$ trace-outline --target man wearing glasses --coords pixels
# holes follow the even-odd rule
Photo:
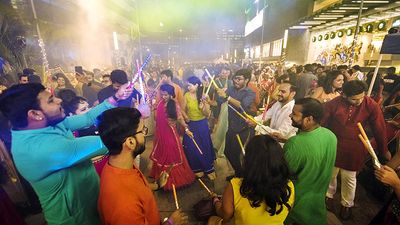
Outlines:
[[[98,124],[100,136],[104,144],[109,150],[110,157],[108,162],[105,166],[101,176],[100,191],[98,202],[98,209],[103,224],[114,225],[131,225],[136,224],[161,225],[180,225],[187,222],[187,216],[183,214],[179,209],[173,212],[170,217],[165,219],[165,222],[161,223],[159,211],[152,191],[160,189],[167,183],[168,175],[165,171],[162,172],[159,180],[153,183],[148,183],[145,177],[135,164],[135,158],[145,151],[145,137],[147,130],[141,118],[141,114],[137,109],[122,107],[108,110],[98,117]]]
[[[247,87],[251,77],[251,71],[247,69],[239,69],[233,77],[233,86],[226,90],[222,89],[217,90],[218,95],[227,102],[229,107],[228,114],[228,130],[226,134],[226,141],[224,153],[235,171],[235,176],[241,177],[241,166],[240,157],[242,153],[241,145],[237,136],[238,134],[242,144],[246,143],[254,134],[254,129],[251,129],[243,118],[238,113],[243,113],[245,112],[250,115],[254,116],[250,109],[251,105],[255,100],[255,93]],[[230,179],[232,176],[226,178]]]

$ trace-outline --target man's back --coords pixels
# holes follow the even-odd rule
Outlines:
[[[285,157],[288,162],[290,169],[298,176],[295,181],[296,199],[294,207],[290,212],[287,221],[294,222],[298,224],[326,224],[325,194],[331,178],[332,172],[336,157],[336,147],[337,141],[335,135],[326,128],[320,127],[310,132],[301,132],[288,140],[288,142],[284,145]]]
[[[307,72],[300,75],[300,77],[298,79],[296,86],[297,86],[297,90],[295,98],[296,99],[304,98],[305,96],[308,92],[312,85],[313,81],[317,81],[318,79],[315,75],[309,72]]]

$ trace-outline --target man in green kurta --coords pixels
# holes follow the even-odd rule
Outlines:
[[[291,170],[297,175],[297,179],[294,181],[296,196],[295,202],[284,224],[324,225],[327,224],[327,215],[325,203],[325,195],[331,178],[332,172],[336,157],[337,140],[335,135],[329,130],[320,126],[320,122],[323,116],[323,108],[320,102],[314,99],[307,98],[296,100],[291,117],[293,126],[299,128],[299,133],[295,136],[289,139],[284,146],[285,156]]]
[[[117,93],[85,114],[65,118],[65,114],[61,106],[61,99],[57,98],[49,92],[40,84],[32,84],[14,85],[0,96],[0,110],[10,121],[13,127],[12,134],[12,153],[15,164],[18,170],[25,179],[29,181],[39,198],[47,224],[52,225],[94,225],[101,224],[97,212],[97,201],[99,190],[99,178],[95,171],[90,159],[95,156],[107,153],[107,149],[104,146],[99,136],[90,136],[78,138],[73,137],[72,131],[93,125],[97,116],[106,110],[114,107],[119,99],[124,99],[132,92],[128,85],[123,85]]]

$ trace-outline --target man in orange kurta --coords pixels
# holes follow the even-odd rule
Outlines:
[[[109,150],[110,158],[103,170],[100,181],[100,192],[98,202],[98,208],[101,219],[104,225],[180,225],[187,222],[187,217],[179,210],[175,211],[162,224],[158,208],[152,190],[156,190],[162,187],[166,183],[168,175],[164,172],[160,174],[160,180],[154,183],[148,183],[141,171],[134,165],[135,157],[144,152],[145,148],[145,138],[144,136],[147,132],[139,111],[134,108],[122,108],[122,107],[106,111],[98,117],[99,125],[99,134],[104,144]]]

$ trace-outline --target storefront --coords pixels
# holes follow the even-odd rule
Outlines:
[[[337,64],[348,64],[352,52],[352,48],[354,37],[355,27],[341,28],[334,27],[311,32],[311,37],[307,59],[308,62],[316,62],[324,65]],[[393,17],[387,19],[374,21],[365,23],[361,23],[359,36],[354,51],[354,57],[353,64],[357,64],[361,66],[370,66],[375,65],[378,58],[383,39],[390,27],[400,24],[400,17]],[[385,55],[383,59],[385,65],[395,65],[400,66],[400,59],[396,59],[395,56]]]

